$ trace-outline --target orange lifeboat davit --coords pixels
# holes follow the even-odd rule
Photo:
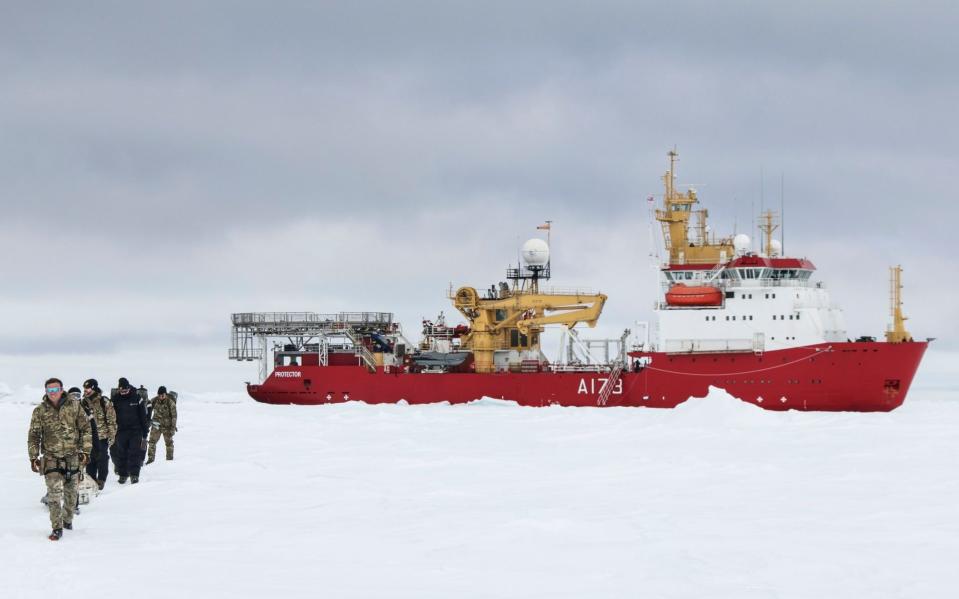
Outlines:
[[[713,286],[688,286],[682,283],[679,283],[672,286],[666,294],[666,300],[668,305],[673,306],[718,306],[722,305],[723,296],[721,290]]]

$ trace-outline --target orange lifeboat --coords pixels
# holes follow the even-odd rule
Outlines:
[[[673,306],[718,306],[722,304],[723,298],[721,290],[713,286],[687,286],[681,282],[672,286],[666,294],[666,300],[668,305]]]

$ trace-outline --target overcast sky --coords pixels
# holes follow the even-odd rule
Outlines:
[[[0,382],[22,386],[54,373],[75,380],[90,375],[207,389],[241,388],[255,371],[227,361],[230,312],[265,310],[393,310],[417,337],[419,319],[450,307],[445,295],[449,282],[483,287],[499,279],[521,243],[544,218],[554,220],[554,284],[588,286],[611,295],[598,334],[614,336],[637,320],[651,319],[656,290],[645,197],[660,193],[667,149],[680,149],[679,182],[696,184],[716,232],[748,231],[761,200],[778,208],[781,175],[785,182],[785,252],[810,258],[846,314],[851,335],[880,335],[888,320],[888,265],[903,264],[908,325],[916,337],[936,336],[940,352],[959,350],[953,251],[958,211],[953,198],[959,178],[959,46],[956,2],[689,3],[685,2],[191,2],[0,3],[0,311]]]

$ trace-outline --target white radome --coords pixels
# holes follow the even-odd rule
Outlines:
[[[737,255],[742,255],[749,251],[751,245],[751,241],[748,235],[741,233],[735,236],[733,242],[734,247]]]
[[[782,252],[782,243],[778,240],[774,239],[770,241],[770,246],[771,256],[780,256]]]
[[[523,261],[529,266],[545,266],[549,261],[549,247],[545,240],[537,238],[533,238],[526,241],[521,248],[521,253]]]

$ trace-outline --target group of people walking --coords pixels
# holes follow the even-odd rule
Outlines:
[[[161,385],[152,400],[144,387],[134,388],[126,378],[120,378],[117,387],[109,398],[105,397],[96,379],[85,380],[82,390],[75,387],[65,391],[61,380],[54,377],[45,381],[45,395],[33,412],[28,432],[28,451],[31,469],[44,477],[47,488],[47,501],[52,529],[49,540],[60,540],[64,529],[71,530],[78,503],[78,485],[84,473],[96,482],[99,491],[104,489],[111,457],[119,484],[139,482],[141,466],[155,461],[156,445],[162,435],[165,443],[167,460],[173,460],[173,437],[177,430],[176,395]]]

